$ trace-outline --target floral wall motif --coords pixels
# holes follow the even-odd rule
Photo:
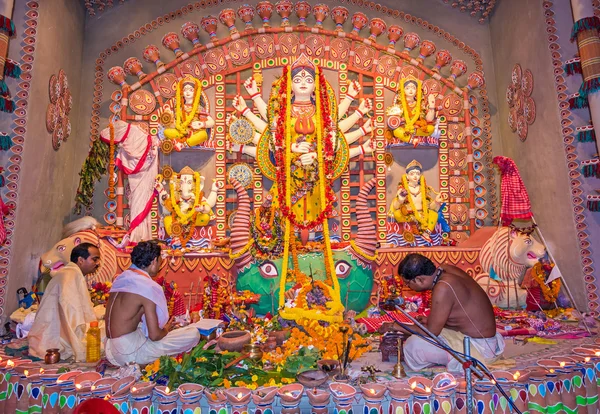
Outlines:
[[[52,134],[52,145],[55,151],[59,149],[63,141],[67,140],[71,133],[72,127],[69,118],[69,114],[73,106],[73,100],[70,92],[67,76],[62,68],[57,75],[51,75],[48,86],[50,102],[47,107],[46,118],[46,127],[48,132]]]
[[[489,19],[496,5],[497,0],[443,0],[445,4],[450,4],[454,8],[458,8],[462,12],[468,12],[471,17],[478,19],[479,23],[483,24]]]
[[[528,68],[524,72],[519,64],[515,64],[511,74],[511,82],[507,88],[506,93],[506,99],[510,108],[508,118],[508,122],[512,131],[517,133],[521,141],[525,141],[528,133],[528,126],[534,124],[536,113],[535,103],[531,95],[533,91],[533,74]]]

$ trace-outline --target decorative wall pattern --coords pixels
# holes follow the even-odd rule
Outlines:
[[[485,194],[486,214],[477,215],[477,219],[496,220],[498,215],[497,197],[495,187],[492,183],[495,178],[491,160],[491,118],[486,90],[483,85],[478,96],[473,93],[468,94],[469,102],[473,105],[480,105],[479,114],[472,115],[470,128],[463,131],[469,133],[473,130],[477,135],[474,145],[474,158],[477,164],[475,178],[481,182],[489,183],[486,190],[481,192]],[[194,11],[210,6],[203,2],[196,2],[157,19],[141,27],[100,54],[96,62],[95,90],[93,103],[90,135],[92,140],[97,139],[99,131],[100,109],[103,94],[104,70],[103,63],[108,56],[162,25]],[[450,42],[473,58],[476,71],[483,71],[482,59],[477,52],[455,37],[427,21],[405,13],[372,3],[366,3],[362,7],[401,19],[408,23],[417,25]],[[198,77],[205,77],[222,70],[217,49],[210,49],[205,53],[196,55],[202,59],[194,65],[195,58],[186,59],[183,64],[179,66],[182,73],[185,66],[193,65],[189,70],[194,71],[193,67],[205,67],[209,74],[198,71]],[[397,62],[384,59],[389,55],[382,54],[375,60],[361,53],[368,53],[373,48],[361,47],[352,53],[354,63],[376,61],[383,74],[389,70],[393,70]],[[159,73],[163,73],[164,63],[157,48],[150,46],[144,50],[144,60],[157,65]],[[160,91],[157,97],[159,106],[163,98],[169,98],[163,93],[172,94],[167,87],[160,87],[172,84],[173,79],[169,80],[165,78],[173,74],[165,73],[153,80]],[[165,46],[169,48],[177,55],[182,53],[178,40],[168,32],[163,39]],[[341,37],[330,42],[330,53],[348,53],[348,48],[343,45],[348,42]],[[319,49],[320,36],[307,36],[303,46],[306,53]],[[193,24],[183,32],[184,36],[198,47],[198,30]],[[124,107],[120,103],[122,96],[122,91],[114,91],[112,97],[114,102],[111,106],[111,111],[116,114]],[[215,37],[216,20],[212,22],[206,18],[200,23],[211,37]],[[286,39],[297,35],[291,33],[280,38],[277,46],[284,51],[293,47],[293,42],[288,44]],[[235,45],[245,39],[229,43],[228,61],[236,65]],[[259,54],[270,53],[268,44],[262,45],[258,42],[253,53]],[[125,72],[118,71],[117,77],[112,77],[118,84],[126,85]],[[390,47],[403,33],[402,28],[395,39],[390,38]],[[140,121],[146,121],[147,115],[137,115]],[[437,64],[441,67],[446,64],[441,58]],[[338,59],[343,60],[348,58],[340,55]],[[479,86],[475,80],[472,87]],[[308,40],[318,42],[313,45]],[[132,87],[140,89],[135,83]],[[234,25],[230,30],[237,30]],[[290,49],[289,54],[296,53]],[[227,66],[225,59],[222,63]],[[130,72],[139,76],[141,74]]]
[[[519,64],[515,64],[511,76],[511,82],[508,87],[506,93],[506,99],[509,105],[510,109],[508,120],[509,125],[512,131],[517,133],[521,141],[525,141],[528,133],[528,125],[532,125],[535,120],[536,112],[535,102],[531,96],[533,89],[533,74],[529,69],[523,70]]]
[[[450,4],[454,8],[458,8],[462,12],[468,12],[471,17],[478,19],[479,23],[483,24],[489,19],[496,5],[496,0],[443,0],[445,4]]]
[[[554,2],[545,0],[542,4],[546,21],[548,46],[551,54],[555,77],[555,83],[560,113],[564,146],[571,187],[571,197],[573,204],[573,212],[578,235],[582,270],[586,286],[589,307],[593,315],[597,316],[600,303],[600,297],[597,291],[597,281],[594,272],[590,238],[587,227],[585,212],[585,203],[582,197],[583,191],[581,187],[583,183],[581,178],[580,163],[574,143],[576,132],[573,123],[572,112],[569,105],[569,99],[568,88],[566,82],[562,56],[553,8]]]
[[[12,43],[13,47],[20,46],[21,50],[20,62],[22,73],[14,95],[15,104],[17,108],[14,112],[13,127],[12,131],[14,135],[12,139],[13,145],[9,152],[13,154],[8,157],[6,181],[6,193],[7,205],[12,209],[5,219],[5,225],[7,233],[7,240],[0,250],[0,316],[4,314],[4,306],[12,248],[12,240],[15,224],[15,214],[18,197],[20,169],[24,140],[27,129],[27,110],[29,99],[29,93],[32,77],[32,70],[35,54],[38,17],[38,1],[28,1],[26,5],[25,16],[13,16],[13,20],[19,25],[22,24],[26,29],[19,32],[19,42],[15,39]]]
[[[73,102],[66,74],[61,68],[58,75],[52,75],[49,80],[49,94],[50,102],[48,105],[46,115],[46,127],[48,132],[52,134],[52,145],[55,151],[59,149],[63,141],[67,140],[71,133],[71,123],[68,116],[73,106]]]

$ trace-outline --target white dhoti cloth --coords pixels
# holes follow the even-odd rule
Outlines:
[[[158,341],[152,341],[146,336],[140,327],[135,331],[117,338],[107,339],[105,346],[105,354],[107,358],[112,364],[122,366],[132,363],[143,364],[147,364],[152,362],[164,355],[174,355],[188,351],[200,342],[200,334],[195,324],[186,327],[177,329],[168,333],[164,338]]]
[[[414,371],[418,371],[434,365],[446,365],[449,372],[461,372],[463,369],[460,363],[446,351],[434,345],[415,335],[413,335],[405,341],[403,350],[404,356],[404,360],[409,369]],[[491,363],[498,359],[503,353],[505,346],[503,337],[498,332],[494,337],[488,338],[471,338],[471,356],[486,364]],[[464,351],[463,342],[465,335],[460,332],[444,328],[439,336],[449,347],[462,353]]]

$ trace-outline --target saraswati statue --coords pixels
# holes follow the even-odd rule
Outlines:
[[[325,279],[331,288],[332,301],[328,311],[333,315],[343,309],[339,295],[339,286],[332,258],[329,229],[327,219],[335,215],[334,205],[336,201],[333,183],[343,172],[351,158],[373,152],[369,138],[361,145],[350,147],[358,140],[372,131],[370,120],[352,131],[371,109],[371,100],[361,100],[358,110],[343,119],[360,89],[358,82],[352,82],[346,95],[338,106],[335,97],[335,93],[320,67],[314,65],[306,55],[302,54],[293,64],[284,67],[282,76],[273,83],[268,103],[263,100],[254,79],[250,78],[244,84],[254,103],[258,116],[250,110],[241,96],[235,97],[233,105],[254,128],[257,132],[252,145],[233,145],[231,149],[255,157],[262,174],[274,183],[262,207],[257,210],[262,236],[277,238],[274,244],[283,243],[283,264],[282,275],[290,275],[294,278],[308,277],[288,264],[297,263],[296,252],[296,234],[306,240],[314,238],[315,232],[322,232],[326,267]],[[281,222],[284,232],[272,231],[273,222]],[[281,280],[280,295],[284,295],[286,281],[290,278],[283,276]],[[287,317],[293,317],[294,310],[286,308]],[[280,303],[286,302],[282,296]]]

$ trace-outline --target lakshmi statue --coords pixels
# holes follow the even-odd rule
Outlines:
[[[201,81],[191,76],[187,76],[181,79],[177,85],[175,100],[175,114],[174,123],[164,130],[165,137],[174,141],[175,149],[179,151],[186,146],[191,147],[199,145],[206,141],[215,122],[207,111],[202,103],[202,90]],[[167,107],[165,112],[171,112],[171,108]]]
[[[299,285],[314,279],[300,270],[296,249],[296,237],[298,233],[304,243],[319,230],[323,236],[323,260],[325,264],[325,274],[319,276],[327,292],[327,309],[322,312],[306,311],[299,307],[280,309],[280,315],[287,319],[305,318],[312,313],[312,318],[331,321],[341,321],[343,307],[340,296],[340,288],[333,259],[327,219],[335,215],[334,204],[336,200],[333,183],[347,167],[350,158],[372,153],[370,138],[354,148],[349,147],[373,130],[370,119],[351,131],[371,109],[371,100],[362,100],[354,113],[344,117],[360,89],[358,82],[351,82],[346,95],[337,106],[334,90],[327,81],[321,68],[313,64],[306,55],[301,54],[293,64],[284,67],[282,76],[273,83],[268,103],[263,100],[254,79],[250,78],[244,84],[254,103],[257,114],[250,110],[241,96],[234,98],[233,105],[254,128],[257,132],[252,145],[233,145],[230,149],[255,157],[263,175],[273,181],[273,185],[262,207],[255,211],[261,232],[260,238],[272,238],[275,245],[284,246],[276,250],[283,253],[279,295],[281,304],[286,303],[286,297],[298,295],[292,289],[287,291],[286,282],[292,280]]]
[[[170,236],[179,238],[184,248],[188,240],[192,237],[195,227],[207,226],[214,217],[212,210],[217,200],[217,194],[220,184],[214,181],[209,196],[205,197],[203,191],[205,178],[186,165],[178,174],[174,173],[169,180],[169,192],[165,189],[162,175],[156,177],[155,188],[158,193],[161,205],[169,214],[164,217],[165,232]]]
[[[418,144],[418,136],[431,136],[435,131],[435,122],[436,118],[435,103],[436,98],[434,94],[428,94],[426,102],[422,98],[422,86],[421,81],[416,78],[411,76],[400,80],[396,100],[394,104],[386,110],[387,120],[387,124],[391,131],[393,136],[403,142],[407,143],[412,141],[415,146]]]
[[[441,206],[444,201],[444,196],[435,192],[434,189],[426,184],[425,178],[422,174],[422,166],[418,161],[414,160],[407,165],[406,172],[402,177],[396,196],[392,202],[389,213],[398,223],[405,223],[409,225],[412,233],[421,235],[427,242],[431,243],[431,233],[433,232],[438,221],[439,211]]]

